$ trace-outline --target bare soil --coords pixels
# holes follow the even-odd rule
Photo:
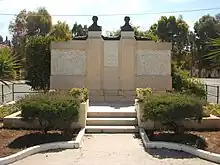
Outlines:
[[[206,146],[205,150],[216,153],[220,154],[220,131],[214,131],[210,132],[190,132],[193,134],[201,137],[204,138],[207,144],[207,148]]]
[[[37,130],[16,130],[6,129],[0,128],[0,157],[4,157],[18,152],[26,148],[36,145],[47,143],[51,142],[64,141],[74,140],[78,131],[79,130],[74,130],[73,133],[69,134],[64,134],[60,131],[48,131],[48,133],[47,134],[43,134],[41,131]]]
[[[154,134],[149,134],[149,139],[152,141],[161,141],[174,142],[189,145],[198,148],[215,153],[220,154],[220,131],[207,131],[201,132],[195,131],[191,131],[183,134],[175,134],[171,132],[154,132]]]

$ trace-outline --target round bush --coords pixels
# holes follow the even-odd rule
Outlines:
[[[22,116],[24,120],[34,120],[38,121],[40,125],[42,130],[46,133],[49,129],[70,129],[71,123],[78,120],[78,112],[80,108],[80,103],[78,99],[74,99],[72,96],[67,93],[63,92],[53,92],[49,93],[39,94],[29,95],[20,100],[19,104],[21,108],[21,116]]]
[[[165,125],[169,125],[173,127],[178,127],[183,120],[187,118],[194,119],[199,121],[202,119],[203,115],[203,106],[205,103],[205,101],[200,99],[200,98],[190,95],[181,94],[165,93],[167,94],[163,94],[157,95],[159,94],[153,94],[143,100],[144,110],[143,114],[143,118],[145,121],[149,120],[158,121]]]

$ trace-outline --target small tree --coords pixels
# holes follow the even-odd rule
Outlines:
[[[32,37],[28,39],[27,44],[25,49],[26,55],[26,68],[27,74],[26,78],[29,82],[28,84],[35,90],[43,90],[45,91],[49,90],[50,82],[50,43],[52,39],[52,37],[37,36],[36,37]]]

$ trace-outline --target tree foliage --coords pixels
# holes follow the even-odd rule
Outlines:
[[[200,71],[204,68],[209,69],[213,68],[212,62],[213,64],[213,62],[206,58],[206,55],[214,48],[209,46],[208,47],[209,40],[218,38],[219,28],[217,27],[220,27],[220,20],[219,20],[215,17],[208,15],[204,15],[195,23],[194,28],[196,36],[196,44],[197,54],[196,58],[197,62],[197,65]]]
[[[52,20],[50,15],[46,9],[41,7],[36,10],[38,11],[29,11],[29,12],[25,10],[20,11],[13,21],[10,22],[9,29],[12,35],[13,53],[21,62],[21,66],[25,67],[25,62],[26,58],[25,51],[26,42],[28,41],[28,37],[40,35],[46,35],[51,31],[52,25]]]
[[[50,82],[50,42],[53,40],[59,41],[70,40],[72,37],[71,32],[68,25],[64,22],[59,21],[52,27],[52,21],[51,16],[48,11],[44,8],[39,8],[35,11],[28,11],[24,10],[20,11],[18,15],[15,18],[10,24],[9,29],[13,36],[12,42],[13,44],[13,49],[15,56],[19,58],[22,63],[23,68],[25,68],[26,72],[26,77],[29,82],[29,86],[30,84],[34,90],[48,90]]]
[[[82,26],[81,24],[77,24],[77,22],[75,22],[72,29],[72,35],[75,36],[87,36],[88,32],[88,28],[87,25]]]
[[[157,41],[158,39],[157,35],[154,35],[154,33],[150,31],[146,30],[147,31],[141,30],[140,31],[140,26],[131,26],[133,27],[135,36],[146,38],[148,38],[154,41]],[[107,35],[114,37],[115,36],[119,36],[120,34],[120,30],[115,30],[117,31],[109,31],[108,30]]]
[[[199,97],[203,99],[206,97],[206,93],[204,84],[199,80],[194,78],[192,78],[189,76],[189,72],[182,67],[183,66],[177,65],[177,63],[176,62],[172,62],[172,84],[174,91],[181,93],[193,95],[197,97]]]
[[[72,39],[72,34],[69,28],[69,25],[64,22],[58,21],[57,24],[54,25],[52,31],[50,35],[52,36],[57,40],[67,40],[65,41],[70,40]]]
[[[0,43],[2,43],[3,42],[3,38],[0,34]]]
[[[157,22],[150,27],[150,32],[157,36],[158,36],[159,39],[164,42],[172,42],[172,56],[174,60],[183,61],[185,60],[185,57],[187,57],[187,53],[186,49],[188,38],[188,29],[189,27],[182,17],[176,18],[175,16],[165,17],[167,16],[162,16]]]
[[[26,66],[27,74],[26,79],[34,90],[49,90],[50,80],[50,54],[51,54],[50,49],[50,43],[52,39],[52,37],[37,36],[35,37],[31,37],[29,38],[25,48],[26,56]]]
[[[36,12],[34,11],[29,11],[27,15],[26,24],[26,34],[29,36],[43,35],[44,36],[50,32],[51,32],[52,26],[52,20],[51,16],[45,8],[39,8]]]

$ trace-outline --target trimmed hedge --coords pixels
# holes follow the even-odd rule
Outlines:
[[[163,125],[167,125],[176,132],[180,132],[180,125],[182,128],[181,121],[182,121],[187,118],[194,119],[198,121],[202,120],[203,114],[203,105],[205,105],[205,101],[200,99],[200,98],[190,95],[168,93],[167,93],[165,94],[153,94],[143,100],[144,109],[143,116],[143,120],[148,121],[146,120],[158,121],[162,123]]]
[[[46,132],[51,129],[59,129],[70,130],[71,124],[73,122],[78,120],[78,116],[80,107],[80,100],[73,97],[68,93],[66,92],[48,92],[50,93],[46,93],[29,95],[19,101],[19,104],[21,108],[21,116],[22,116],[24,120],[31,121],[29,120],[34,120],[38,121],[44,133],[48,133]],[[59,128],[55,128],[58,122]]]

